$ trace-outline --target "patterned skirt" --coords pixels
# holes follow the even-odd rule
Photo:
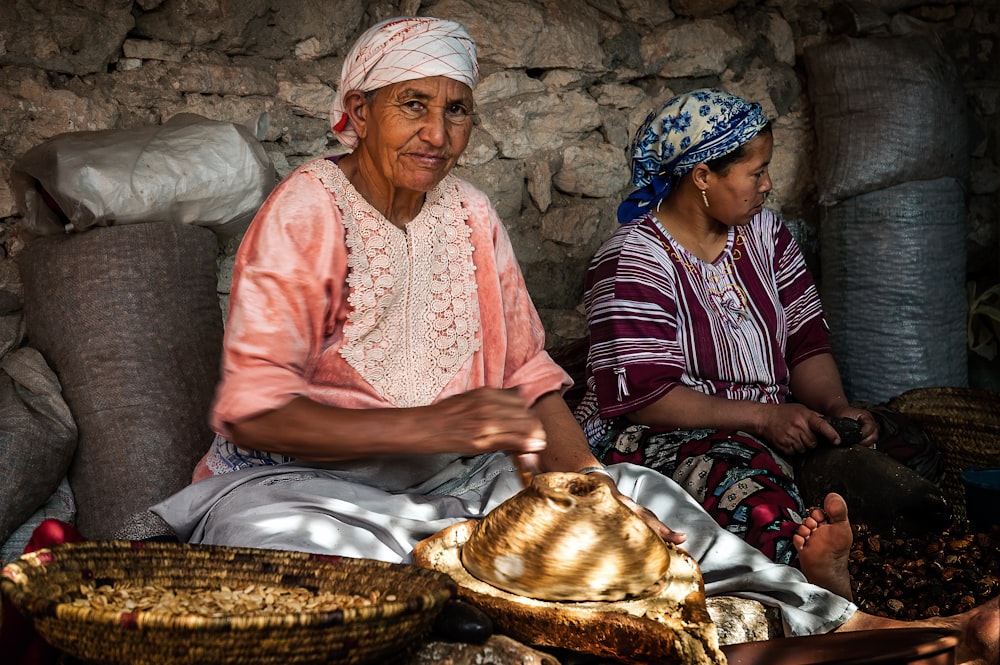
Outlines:
[[[793,564],[798,557],[791,539],[809,508],[805,505],[796,482],[793,463],[765,441],[746,432],[704,429],[660,431],[633,423],[623,416],[607,420],[582,418],[594,455],[605,464],[628,462],[656,470],[679,484],[723,527],[742,538],[777,563]],[[880,427],[878,449],[935,483],[940,482],[942,470],[940,453],[925,433],[911,424],[902,414],[880,405],[859,405],[872,413]],[[594,412],[586,397],[577,414]]]
[[[797,556],[791,540],[806,510],[795,482],[791,463],[761,440],[742,431],[688,430],[656,432],[645,426],[629,424],[620,429],[613,427],[608,431],[608,439],[598,444],[599,458],[606,464],[628,462],[654,469],[679,484],[722,526],[756,547],[775,562],[790,564]]]

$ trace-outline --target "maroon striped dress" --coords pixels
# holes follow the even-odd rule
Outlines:
[[[661,431],[633,424],[622,416],[653,403],[678,385],[736,400],[782,403],[789,399],[789,368],[811,356],[832,351],[817,288],[794,238],[779,218],[766,208],[745,227],[731,229],[725,249],[713,263],[702,261],[687,251],[649,214],[624,225],[597,251],[588,273],[584,298],[590,331],[587,395],[575,414],[583,424],[595,454],[606,462],[631,462],[654,468],[681,484],[725,527],[743,537],[777,561],[790,562],[795,556],[790,540],[804,510],[789,463],[765,442],[742,431]]]

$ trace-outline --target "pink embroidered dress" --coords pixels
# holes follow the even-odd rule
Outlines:
[[[262,208],[247,233],[237,255],[225,337],[222,375],[210,421],[220,435],[196,471],[195,479],[256,464],[289,461],[285,457],[257,456],[227,443],[231,423],[280,407],[300,394],[321,403],[348,408],[405,407],[424,405],[477,387],[518,388],[529,404],[545,393],[566,388],[570,379],[544,350],[544,331],[528,294],[507,234],[486,196],[462,180],[450,175],[428,194],[421,212],[403,230],[393,225],[365,201],[331,159],[320,159],[303,166],[282,182]]]

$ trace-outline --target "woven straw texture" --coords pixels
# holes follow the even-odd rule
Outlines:
[[[125,520],[188,485],[193,468],[213,440],[207,417],[218,378],[223,331],[216,276],[217,239],[212,230],[178,223],[165,222],[92,228],[83,233],[37,238],[27,245],[17,261],[24,285],[25,317],[28,337],[55,371],[79,431],[76,453],[68,473],[79,509],[76,527],[91,540],[109,539]]]
[[[455,584],[444,574],[413,566],[369,560],[259,549],[149,542],[93,541],[33,552],[4,567],[0,580],[3,593],[33,624],[41,636],[56,647],[82,660],[110,665],[144,663],[163,665],[265,665],[393,663],[409,656],[427,634],[446,601],[455,595]],[[370,606],[314,613],[236,615],[213,618],[191,614],[178,616],[149,612],[117,612],[72,606],[59,600],[75,595],[82,582],[92,580],[107,583],[122,581],[130,585],[158,585],[176,590],[232,587],[249,584],[306,588],[341,594],[367,595],[376,590],[396,597]]]
[[[965,276],[965,194],[961,183],[955,179],[944,178],[931,181],[910,182],[854,197],[835,206],[824,208],[819,233],[822,282],[819,289],[831,331],[830,338],[848,400],[879,403],[914,388],[933,386],[967,386],[967,354]],[[932,264],[923,257],[941,257]]]
[[[890,400],[888,406],[908,416],[914,423],[923,428],[941,449],[944,459],[944,475],[942,486],[946,499],[953,505],[955,517],[963,520],[966,516],[965,492],[961,477],[962,473],[969,468],[1000,468],[1000,393],[980,389],[945,387],[932,387],[910,390]]]

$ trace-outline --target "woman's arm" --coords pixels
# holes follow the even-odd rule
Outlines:
[[[233,442],[241,447],[264,450],[305,460],[326,462],[359,458],[382,454],[456,453],[469,455],[506,449],[514,453],[536,453],[545,447],[545,432],[540,421],[525,408],[523,400],[515,391],[480,388],[423,407],[366,409],[344,408],[323,405],[304,397],[298,397],[283,406],[232,424]]]
[[[659,428],[674,429],[693,429],[704,428],[747,431],[753,433],[760,433],[766,418],[767,405],[756,402],[735,400],[707,394],[684,386],[676,386],[656,401],[627,415],[630,420],[637,423]]]
[[[547,444],[545,450],[539,454],[539,471],[577,471],[588,467],[603,466],[592,453],[582,430],[562,396],[557,392],[550,392],[538,399],[530,410],[536,415],[544,428]]]
[[[824,420],[821,413],[803,404],[766,404],[753,401],[735,400],[706,394],[679,385],[652,404],[629,414],[630,421],[660,428],[687,429],[704,428],[722,430],[741,430],[760,437],[785,454],[802,453],[816,446],[821,438],[840,443],[835,429]]]
[[[661,428],[686,429],[707,428],[725,430],[740,430],[760,436],[786,453],[800,453],[817,445],[820,437],[836,444],[840,442],[837,432],[822,416],[849,417],[860,421],[862,428],[862,444],[871,446],[878,437],[878,426],[869,412],[851,406],[846,399],[837,367],[832,355],[824,353],[809,357],[793,367],[790,376],[790,390],[797,403],[775,405],[748,401],[740,401],[709,395],[681,386],[676,387],[655,402],[627,415],[633,422]]]
[[[790,387],[791,393],[796,401],[824,414],[833,415],[848,406],[838,369],[832,355],[826,352],[809,357],[790,368]]]

